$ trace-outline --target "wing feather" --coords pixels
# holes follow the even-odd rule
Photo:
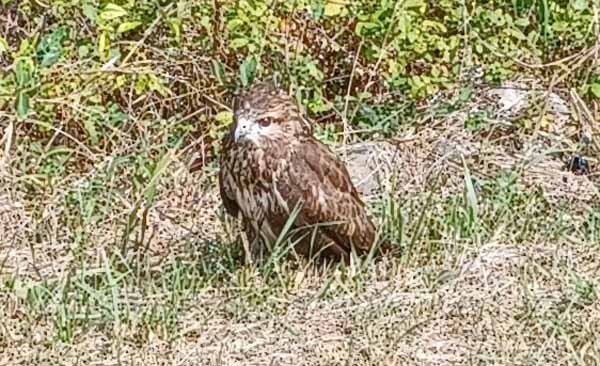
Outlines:
[[[232,174],[232,167],[230,163],[229,156],[231,152],[231,145],[232,141],[231,132],[222,139],[222,154],[219,162],[220,166],[218,179],[219,187],[219,192],[224,206],[227,213],[235,217],[237,216],[240,209],[235,200],[235,196],[232,194],[233,190],[233,187],[229,187],[231,180],[226,178],[226,174]]]
[[[375,240],[375,228],[366,213],[364,206],[357,191],[352,182],[345,166],[341,160],[323,144],[311,136],[302,141],[300,145],[295,148],[291,158],[289,174],[278,183],[278,189],[293,206],[301,199],[303,205],[299,215],[297,225],[321,225],[320,231],[348,254],[353,247],[361,254],[369,250]]]

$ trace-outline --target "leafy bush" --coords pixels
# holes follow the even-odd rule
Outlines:
[[[0,79],[0,108],[24,120],[35,118],[34,130],[47,138],[51,135],[50,127],[62,122],[66,131],[89,144],[104,149],[111,146],[107,131],[147,117],[183,119],[180,132],[186,136],[191,130],[210,131],[217,139],[226,124],[214,119],[230,105],[233,93],[250,84],[253,79],[274,77],[292,90],[311,116],[325,124],[346,120],[351,124],[389,135],[401,127],[404,119],[384,116],[406,115],[423,99],[469,80],[469,70],[483,65],[487,82],[497,82],[522,72],[548,78],[556,68],[524,68],[524,64],[539,64],[560,59],[590,47],[596,39],[592,4],[586,0],[440,1],[412,0],[398,1],[298,0],[293,2],[252,0],[234,1],[65,1],[48,2],[3,0],[0,34],[0,65],[4,71]],[[591,96],[600,96],[599,75],[582,72],[564,81],[566,86],[580,87]]]

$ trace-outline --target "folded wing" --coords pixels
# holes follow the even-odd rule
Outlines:
[[[297,226],[319,226],[319,231],[335,243],[338,251],[342,250],[348,255],[353,247],[360,254],[368,252],[374,243],[376,234],[374,226],[368,217],[364,206],[343,162],[321,142],[310,136],[303,140],[301,144],[295,148],[289,163],[289,174],[277,184],[279,192],[287,202],[295,203],[300,200],[303,204],[297,220]]]

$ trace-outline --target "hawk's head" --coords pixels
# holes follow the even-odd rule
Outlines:
[[[278,90],[270,83],[263,82],[255,84],[247,93],[240,96],[236,101],[234,108],[234,120],[235,124],[233,135],[235,143],[252,143],[259,145],[267,141],[273,141],[305,134],[312,134],[312,128],[309,122],[303,118],[293,98],[288,95],[282,90]]]

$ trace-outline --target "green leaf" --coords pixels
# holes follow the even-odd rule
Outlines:
[[[355,33],[360,36],[361,35],[365,35],[363,34],[367,33],[362,30],[369,30],[374,29],[379,27],[379,25],[375,23],[369,22],[357,22],[356,26],[355,27]]]
[[[10,49],[10,48],[7,41],[2,37],[0,35],[0,55],[1,55],[5,52],[9,51]]]
[[[223,64],[220,61],[213,59],[211,60],[212,64],[213,73],[219,83],[219,84],[224,85],[225,83],[225,73]]]
[[[130,21],[132,22],[127,22],[121,23],[117,29],[117,32],[120,33],[124,33],[132,30],[140,26],[142,23],[138,21]]]
[[[341,14],[345,6],[345,4],[335,1],[329,1],[324,7],[324,15],[330,17],[336,16]]]
[[[107,32],[103,32],[100,36],[99,40],[98,49],[98,53],[102,56],[103,56],[110,46],[110,40]]]
[[[462,102],[468,102],[472,97],[474,92],[472,87],[465,87],[460,90],[459,99]]]
[[[595,97],[599,99],[600,99],[600,83],[595,83],[591,85],[590,90]]]
[[[86,119],[85,121],[84,119],[84,127],[90,138],[92,145],[96,145],[99,141],[97,129],[96,129],[94,121],[90,119]]]
[[[93,22],[96,22],[98,17],[97,11],[96,7],[93,6],[89,4],[84,4],[82,7],[83,13],[87,18]]]
[[[424,20],[422,23],[422,27],[425,29],[430,29],[445,33],[447,32],[447,28],[441,23],[433,21],[428,20]]]
[[[417,8],[425,6],[425,4],[424,0],[407,0],[402,3],[404,9],[415,8]]]
[[[16,108],[18,117],[23,118],[27,116],[29,112],[30,108],[30,99],[29,95],[25,92],[21,91],[17,96],[16,103]]]
[[[257,62],[254,56],[248,56],[244,62],[240,66],[240,75],[243,87],[245,87],[250,85],[254,79],[256,74]]]
[[[587,9],[588,5],[588,0],[575,0],[573,3],[573,8],[578,11],[582,11]]]
[[[37,60],[43,68],[52,66],[63,57],[63,44],[68,35],[66,29],[63,27],[59,27],[49,34],[42,38],[41,42],[38,45],[36,52]]]
[[[78,55],[81,59],[85,58],[89,55],[90,51],[88,46],[86,45],[82,45],[78,47]]]
[[[231,42],[231,46],[233,49],[237,49],[246,46],[249,42],[250,41],[246,38],[237,38],[232,41]]]
[[[159,93],[164,97],[168,97],[172,95],[172,91],[166,86],[163,83],[156,75],[152,74],[148,74],[148,86],[151,90]]]
[[[323,80],[324,75],[323,74],[319,69],[317,65],[313,62],[309,62],[307,65],[307,67],[309,75],[315,79],[320,81]]]
[[[126,16],[128,14],[126,10],[116,4],[110,3],[105,7],[100,14],[100,19],[105,20],[111,20],[116,19],[120,17]]]
[[[515,38],[519,40],[525,41],[527,40],[527,36],[524,35],[519,29],[513,28],[507,28],[507,32]]]
[[[227,125],[233,122],[233,116],[232,112],[228,111],[223,111],[221,112],[220,112],[214,117],[217,122],[221,125]]]
[[[173,18],[168,21],[169,24],[172,31],[173,37],[174,37],[176,42],[179,43],[181,42],[182,27],[182,23],[181,19],[177,18]]]
[[[201,18],[199,24],[205,28],[205,29],[210,31],[211,27],[211,18],[208,16],[204,16],[202,17]]]
[[[524,28],[528,26],[529,26],[530,23],[528,19],[526,18],[520,18],[516,20],[515,20],[514,24],[519,27]]]
[[[17,61],[15,69],[15,73],[17,85],[22,88],[27,87],[31,80],[31,64],[25,59],[21,59]]]

